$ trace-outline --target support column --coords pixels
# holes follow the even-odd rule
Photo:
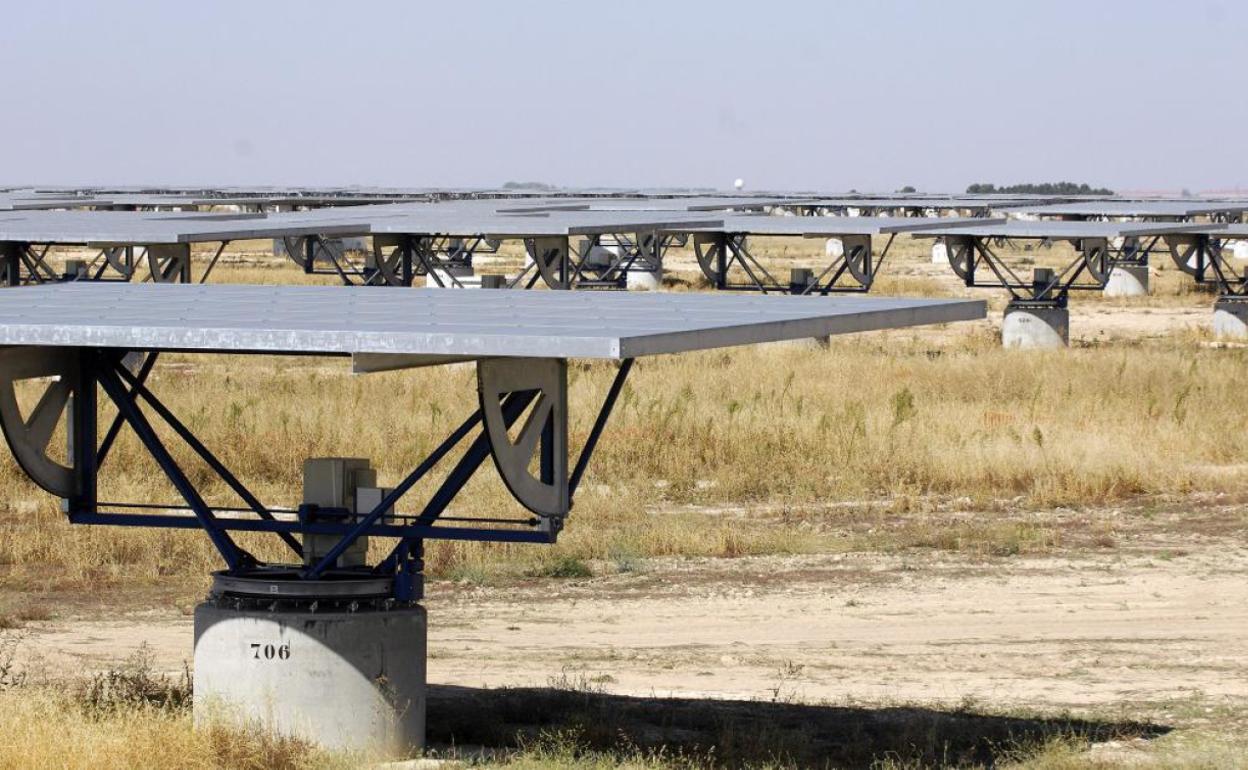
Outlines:
[[[21,244],[13,242],[0,242],[0,267],[3,271],[3,278],[0,282],[7,286],[19,286],[21,282],[21,268],[20,253],[22,248]]]
[[[1147,296],[1149,292],[1149,269],[1147,265],[1136,265],[1123,264],[1112,267],[1103,291],[1104,296],[1111,297],[1126,297]]]
[[[1227,339],[1248,339],[1248,297],[1228,296],[1222,296],[1215,302],[1213,317],[1213,329],[1215,336]]]
[[[356,751],[401,757],[425,745],[427,627],[426,610],[418,604],[376,598],[327,595],[292,598],[250,596],[251,588],[238,589],[231,580],[218,580],[208,600],[197,606],[194,613],[194,720],[197,727],[219,721],[229,724],[253,724],[333,750]],[[342,581],[299,581],[301,588],[342,590]],[[256,591],[280,584],[257,581]]]
[[[663,247],[660,234],[656,232],[647,234],[637,233],[634,240],[640,253],[626,271],[625,286],[628,290],[653,291],[661,289],[663,276],[662,255]]]
[[[1050,349],[1066,347],[1069,343],[1069,314],[1064,295],[1055,295],[1054,288],[1056,277],[1052,269],[1040,268],[1034,271],[1030,298],[1014,298],[1007,306],[1004,314],[1002,330],[1003,347],[1022,349]]]
[[[1014,300],[1005,309],[1002,330],[1002,345],[1007,348],[1030,349],[1049,349],[1065,347],[1069,342],[1069,309],[1052,304],[1031,302],[1023,300]]]
[[[238,575],[217,573],[208,600],[197,606],[194,615],[194,718],[197,726],[219,720],[229,723],[250,723],[330,749],[401,757],[424,745],[427,639],[427,611],[416,602],[424,595],[420,557],[404,558],[395,577],[374,575],[366,565],[368,538],[363,535],[343,549],[338,535],[307,534],[303,543],[303,566],[257,568]],[[382,503],[389,491],[376,487],[376,473],[363,458],[313,458],[304,463],[304,500],[299,518],[311,524],[357,521]],[[303,579],[302,574],[323,560],[332,565],[321,579]]]

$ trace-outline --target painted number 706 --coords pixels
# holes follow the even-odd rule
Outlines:
[[[289,643],[280,645],[257,643],[251,643],[250,647],[253,654],[253,659],[270,661],[275,660],[289,660],[291,653]]]

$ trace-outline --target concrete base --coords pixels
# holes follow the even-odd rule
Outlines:
[[[426,690],[426,611],[418,605],[389,610],[362,610],[354,613],[295,610],[236,609],[208,601],[197,606],[194,615],[194,720],[198,725],[218,719],[237,724],[252,723],[335,750],[360,751],[393,757],[424,746]]]
[[[1148,266],[1126,265],[1112,267],[1103,292],[1106,297],[1126,297],[1147,296],[1149,292],[1149,270]]]
[[[662,286],[663,269],[653,271],[636,269],[627,270],[625,277],[627,290],[652,291],[659,290]]]
[[[1060,348],[1069,344],[1069,310],[1065,308],[1049,307],[1019,307],[1011,305],[1005,311],[1002,329],[1002,339],[1004,347],[1024,349],[1047,349]]]
[[[1232,257],[1239,261],[1248,261],[1248,241],[1235,241],[1231,247]]]
[[[826,240],[825,245],[825,256],[833,259],[842,257],[844,254],[844,244],[842,240],[838,238],[831,238]]]
[[[435,268],[430,274],[425,276],[425,288],[460,288],[454,281],[458,281],[462,288],[480,288],[480,278],[475,275],[475,270],[471,267],[456,267]],[[434,274],[443,281],[441,287],[433,275]]]
[[[1215,303],[1213,318],[1213,330],[1216,337],[1234,339],[1248,339],[1248,302],[1220,299]]]
[[[948,249],[945,243],[937,241],[933,244],[931,250],[931,263],[938,265],[948,266]]]

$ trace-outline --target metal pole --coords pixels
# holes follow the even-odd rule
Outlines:
[[[130,396],[116,373],[107,366],[100,366],[96,377],[101,385],[174,486],[191,507],[200,523],[226,562],[229,569],[234,570],[247,563],[254,562],[254,558],[238,547],[227,533],[218,526],[215,516],[160,440],[152,427]]]
[[[233,474],[224,464],[177,419],[175,415],[156,398],[138,378],[126,371],[124,367],[120,367],[116,370],[131,386],[130,394],[132,398],[136,394],[144,399],[153,409],[206,464],[260,517],[267,520],[275,520],[272,514]],[[296,555],[302,556],[302,546],[296,538],[286,532],[279,534]]]
[[[98,457],[96,452],[97,430],[97,410],[96,369],[98,365],[97,353],[93,350],[83,349],[78,352],[79,365],[70,408],[71,428],[68,432],[68,455],[72,460],[77,482],[76,494],[70,501],[70,510],[90,510],[96,506]]]
[[[573,496],[587,467],[590,458],[598,442],[635,359],[629,358],[623,361],[620,368],[615,377],[575,466],[569,480],[569,497]]]

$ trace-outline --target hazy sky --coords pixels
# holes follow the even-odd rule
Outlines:
[[[0,30],[0,78],[9,113],[0,124],[0,182],[36,183],[488,186],[522,178],[572,186],[728,186],[742,176],[750,189],[889,190],[908,184],[931,190],[959,190],[971,183],[1070,179],[1127,190],[1248,188],[1248,3],[1243,0],[1030,2],[904,1],[545,2],[541,0],[406,2],[147,2],[67,0],[6,3]]]

